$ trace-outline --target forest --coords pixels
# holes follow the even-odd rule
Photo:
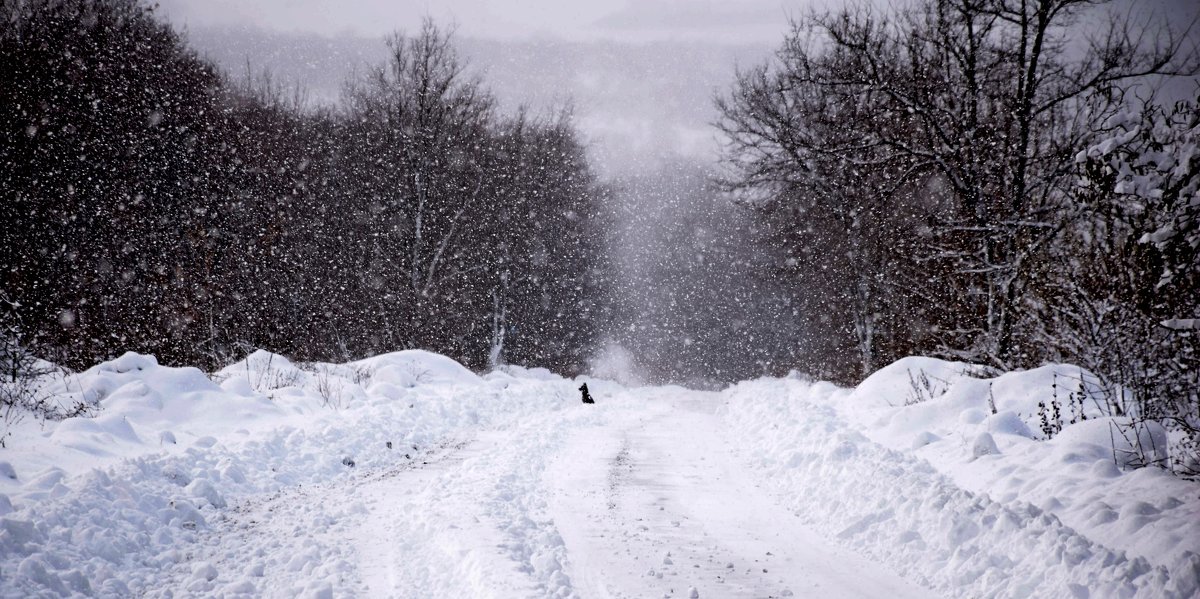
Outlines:
[[[166,362],[218,366],[261,346],[304,359],[342,359],[416,346],[443,352],[479,369],[506,359],[569,371],[581,364],[600,317],[594,291],[603,273],[601,200],[604,192],[591,173],[567,113],[499,115],[484,83],[464,75],[449,36],[432,23],[413,35],[388,39],[389,60],[348,85],[340,109],[307,109],[295,94],[264,75],[236,82],[201,59],[144,4],[132,0],[6,2],[0,49],[0,117],[6,124],[0,137],[0,220],[5,223],[0,244],[9,327],[49,360],[79,366],[129,350],[155,354]]]
[[[201,57],[149,6],[137,0],[5,0],[0,18],[0,250],[4,368],[13,382],[35,357],[78,369],[129,350],[156,355],[163,363],[220,368],[262,347],[303,360],[343,361],[406,348],[428,348],[480,370],[503,364],[542,366],[563,374],[584,373],[604,346],[629,347],[655,380],[721,382],[792,371],[849,385],[905,355],[959,359],[992,373],[1056,362],[1078,365],[1093,374],[1079,383],[1111,391],[1115,411],[1187,428],[1200,448],[1200,115],[1195,78],[1200,71],[1196,30],[1098,10],[1091,0],[916,0],[904,11],[857,6],[797,16],[771,61],[742,68],[715,100],[722,155],[712,169],[682,166],[657,177],[611,182],[595,174],[571,111],[501,111],[485,80],[466,71],[451,32],[435,23],[387,38],[387,61],[348,78],[337,106],[314,106],[269,74],[234,78]],[[638,270],[639,286],[622,274],[619,248],[643,241],[613,226],[617,210],[650,210],[675,226],[649,250],[660,259]],[[1189,101],[1164,100],[1159,85],[1180,77],[1193,82]]]

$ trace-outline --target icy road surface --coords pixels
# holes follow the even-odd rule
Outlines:
[[[668,388],[629,391],[601,399],[601,404],[532,415],[517,425],[446,441],[414,461],[389,469],[362,472],[328,485],[294,489],[242,502],[201,541],[206,547],[194,560],[224,571],[251,563],[249,575],[267,577],[256,589],[288,595],[301,577],[325,578],[339,567],[342,584],[314,590],[340,596],[401,597],[925,597],[934,595],[821,537],[757,486],[755,479],[734,459],[717,412],[723,396]],[[265,555],[285,557],[266,569],[252,566]],[[183,587],[195,574],[184,570]]]

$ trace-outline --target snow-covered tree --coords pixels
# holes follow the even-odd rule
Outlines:
[[[1127,111],[1117,114],[1106,123],[1106,137],[1076,157],[1085,170],[1080,186],[1094,193],[1105,193],[1128,214],[1139,244],[1150,244],[1156,251],[1162,270],[1154,287],[1157,294],[1178,297],[1184,305],[1176,306],[1180,311],[1162,324],[1167,328],[1184,330],[1200,328],[1195,320],[1200,314],[1195,312],[1200,303],[1194,292],[1200,285],[1200,103],[1191,100],[1168,107],[1147,103],[1140,112]]]
[[[1076,156],[1079,175],[1073,196],[1078,203],[1064,237],[1064,249],[1071,260],[1055,280],[1062,292],[1049,301],[1045,322],[1048,344],[1059,349],[1064,358],[1080,363],[1133,392],[1126,410],[1140,417],[1161,420],[1186,432],[1187,442],[1176,451],[1193,462],[1200,453],[1200,299],[1200,145],[1200,104],[1193,101],[1167,107],[1148,101],[1141,108],[1116,114],[1105,123],[1103,136]]]
[[[1039,293],[1044,293],[1041,265],[1057,259],[1050,248],[1065,222],[1060,217],[1072,180],[1075,153],[1095,137],[1094,125],[1126,106],[1119,88],[1151,74],[1194,73],[1197,64],[1194,49],[1168,27],[1142,26],[1116,13],[1078,45],[1082,21],[1095,1],[924,0],[887,12],[861,6],[800,18],[771,64],[741,72],[729,96],[718,99],[730,190],[743,194],[794,233],[780,237],[795,259],[806,252],[842,260],[850,278],[831,287],[835,305],[857,305],[838,317],[844,335],[852,335],[863,365],[875,363],[877,332],[900,340],[898,352],[937,353],[1002,367],[1037,364],[1044,355],[1031,335]],[[796,276],[818,280],[829,260],[817,260]],[[829,219],[815,234],[800,234],[816,228],[813,214]],[[897,326],[893,334],[878,325],[890,320]],[[912,300],[880,304],[879,298],[907,298]]]

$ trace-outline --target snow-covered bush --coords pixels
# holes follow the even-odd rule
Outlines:
[[[0,447],[5,447],[11,428],[27,416],[42,419],[59,420],[70,417],[87,415],[90,409],[87,403],[75,402],[67,406],[55,401],[55,396],[47,383],[49,378],[56,370],[53,365],[37,358],[31,352],[20,322],[18,312],[19,304],[0,291]]]
[[[1138,244],[1152,247],[1157,252],[1153,257],[1160,269],[1155,289],[1161,293],[1181,293],[1192,297],[1175,307],[1180,311],[1163,324],[1168,328],[1184,331],[1197,328],[1195,311],[1200,304],[1193,293],[1200,281],[1200,105],[1198,101],[1180,102],[1170,108],[1147,102],[1139,112],[1121,112],[1106,123],[1107,136],[1076,156],[1083,170],[1080,186],[1084,192],[1108,201],[1134,233]]]
[[[1056,299],[1057,327],[1051,331],[1058,345],[1077,355],[1070,358],[1102,374],[1125,411],[1139,422],[1132,427],[1144,427],[1146,422],[1160,422],[1172,432],[1172,465],[1178,472],[1192,476],[1200,475],[1200,315],[1200,197],[1200,104],[1193,100],[1169,107],[1147,102],[1140,111],[1122,112],[1104,124],[1105,134],[1076,157],[1080,172],[1077,194],[1079,212],[1066,238],[1081,260],[1070,268],[1079,277],[1062,283],[1066,292]],[[1144,463],[1154,463],[1154,456],[1142,456]],[[1136,435],[1133,429],[1121,433]]]

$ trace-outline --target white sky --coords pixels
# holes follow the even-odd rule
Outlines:
[[[161,0],[162,10],[177,23],[202,26],[246,24],[285,31],[304,31],[332,35],[380,36],[397,29],[413,29],[425,15],[442,22],[455,22],[464,36],[500,39],[561,38],[574,41],[603,39],[624,41],[673,40],[699,40],[728,43],[745,43],[779,39],[786,28],[787,16],[827,0],[439,0]]]
[[[205,26],[224,25],[248,25],[285,31],[302,31],[333,35],[375,36],[418,26],[423,17],[430,16],[441,22],[455,22],[464,36],[498,39],[560,38],[573,41],[605,39],[618,41],[685,40],[724,43],[775,43],[786,29],[787,17],[810,9],[841,6],[846,0],[313,0],[159,0],[163,11],[177,23]],[[1117,0],[1114,4],[1131,7],[1132,12],[1167,15],[1178,26],[1200,14],[1200,0]],[[898,3],[894,0],[865,0],[879,4]]]

